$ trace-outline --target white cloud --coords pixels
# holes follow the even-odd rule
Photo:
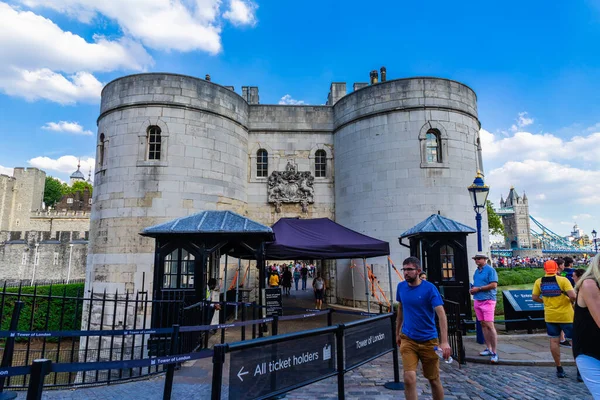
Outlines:
[[[591,214],[583,213],[581,214],[572,216],[573,220],[580,220],[593,218]]]
[[[223,15],[224,18],[228,20],[233,24],[237,26],[244,25],[252,26],[256,25],[257,20],[255,14],[258,7],[257,4],[250,0],[230,0],[229,4],[229,8]]]
[[[291,97],[291,95],[287,94],[286,94],[279,100],[278,104],[283,105],[304,105],[307,104],[303,101],[301,100],[296,100]]]
[[[100,36],[94,36],[94,42],[88,42],[80,36],[63,30],[52,21],[29,11],[23,11],[0,1],[0,49],[2,49],[2,62],[0,66],[0,90],[10,95],[22,97],[28,100],[45,99],[63,104],[70,104],[78,101],[95,102],[99,99],[102,84],[92,75],[91,71],[109,71],[117,69],[125,69],[142,70],[152,64],[152,59],[140,43],[128,38],[112,41]]]
[[[170,50],[187,51],[200,50],[215,54],[221,51],[221,30],[217,18],[221,0],[148,0],[138,1],[104,0],[100,1],[94,0],[22,0],[23,3],[31,7],[47,7],[76,18],[81,22],[90,23],[100,14],[117,22],[127,37],[132,37],[142,42],[145,46],[159,50]]]
[[[5,167],[1,165],[0,166],[0,174],[8,175],[9,176],[13,176],[13,168]]]
[[[57,73],[45,68],[29,71],[16,68],[10,71],[0,71],[0,88],[10,95],[19,96],[31,101],[40,99],[44,99],[56,102],[62,104],[72,104],[79,101],[88,102],[98,102],[103,85],[92,74],[85,72],[80,72],[66,77],[61,74]]]
[[[32,166],[41,169],[47,172],[52,171],[69,174],[77,170],[77,166],[80,161],[81,165],[80,170],[86,177],[91,167],[93,177],[95,162],[94,158],[88,157],[77,158],[77,157],[70,155],[66,156],[63,156],[57,159],[53,159],[48,157],[35,157],[27,162]]]
[[[54,122],[47,122],[44,126],[40,127],[45,130],[49,130],[57,132],[62,132],[69,133],[77,135],[93,135],[93,132],[89,130],[84,130],[82,126],[78,122],[59,121],[58,123]]]
[[[501,138],[482,128],[480,136],[485,163],[503,160],[513,160],[517,161],[526,159],[545,160],[586,161],[600,166],[600,159],[597,155],[597,150],[600,146],[600,132],[590,133],[583,136],[575,136],[566,140],[549,133],[536,134],[520,131],[511,136]]]
[[[516,120],[516,124],[513,124],[510,129],[512,132],[516,132],[527,126],[528,126],[534,123],[534,119],[527,116],[529,114],[526,112],[519,112]]]

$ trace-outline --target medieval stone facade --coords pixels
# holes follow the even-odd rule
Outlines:
[[[531,249],[534,247],[531,233],[528,203],[527,195],[519,196],[514,187],[511,187],[506,200],[501,198],[500,203],[501,210],[512,210],[512,213],[502,213],[502,220],[505,231],[505,249]]]
[[[44,210],[42,205],[46,173],[36,168],[15,168],[12,176],[0,175],[0,281],[16,282],[21,281],[33,283],[37,281],[84,279],[89,231],[90,194],[86,191],[81,195],[63,197],[64,209],[54,210]],[[84,207],[79,207],[80,202],[75,203],[73,199],[83,197]],[[77,210],[67,207],[74,204],[78,205]]]
[[[390,242],[393,261],[398,265],[410,254],[397,242],[400,234],[436,212],[473,227],[475,220],[467,189],[482,166],[476,96],[472,89],[458,82],[436,78],[415,78],[355,84],[353,92],[347,93],[345,83],[332,83],[326,106],[259,104],[258,87],[243,87],[241,97],[231,87],[192,77],[173,74],[150,73],[123,77],[108,83],[103,90],[98,124],[96,164],[90,234],[90,249],[86,270],[87,290],[121,292],[153,289],[154,240],[138,236],[144,228],[202,210],[232,210],[265,224],[272,224],[282,217],[328,217],[354,230]],[[353,298],[349,260],[326,264],[324,273],[329,280],[331,302]],[[371,259],[382,287],[387,288],[387,259]],[[476,251],[476,236],[468,237],[469,253]],[[365,291],[361,281],[357,279],[354,291],[357,297]],[[487,217],[484,213],[484,248],[488,248]]]

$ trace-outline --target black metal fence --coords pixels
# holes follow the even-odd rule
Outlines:
[[[466,357],[463,341],[463,322],[460,313],[460,304],[456,302],[445,299],[444,302],[444,309],[447,317],[448,325],[448,336],[449,344],[452,350],[452,357],[460,364],[466,364],[465,356]]]
[[[48,359],[54,363],[99,362],[143,359],[150,351],[149,344],[158,347],[157,355],[165,355],[171,342],[169,335],[147,333],[151,320],[152,310],[165,317],[154,322],[163,326],[171,326],[181,322],[184,302],[176,298],[158,301],[149,299],[148,292],[102,293],[90,292],[88,296],[83,296],[83,285],[56,285],[27,287],[23,285],[14,288],[4,285],[0,292],[0,326],[3,331],[33,332],[31,334],[0,338],[0,355],[3,367],[14,367],[29,366],[34,359]],[[113,370],[100,369],[83,373],[67,372],[53,372],[46,376],[44,385],[51,386],[91,385],[129,379],[163,372],[162,366],[146,367]],[[19,389],[27,387],[29,378],[27,374],[5,378],[3,387]],[[137,334],[125,333],[116,336],[110,332],[119,330],[141,331]],[[81,331],[94,331],[99,333],[80,337]]]
[[[86,279],[72,279],[68,281],[67,280],[51,279],[40,280],[36,280],[32,283],[31,279],[26,279],[24,280],[8,280],[0,281],[0,286],[7,288],[29,287],[38,286],[38,287],[45,286],[55,285],[74,284],[84,284]]]

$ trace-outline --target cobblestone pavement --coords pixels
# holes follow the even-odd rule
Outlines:
[[[584,384],[575,381],[576,372],[574,367],[564,367],[568,377],[564,379],[556,379],[554,367],[522,366],[497,366],[478,364],[469,364],[459,369],[457,363],[451,365],[441,364],[441,376],[447,399],[588,399],[592,398]],[[404,399],[403,391],[391,391],[383,387],[384,383],[393,380],[392,355],[389,354],[346,374],[346,399],[370,399],[379,400]],[[129,399],[152,400],[162,399],[164,377],[158,377],[153,379],[108,386],[59,391],[45,391],[42,399],[87,400],[125,400]],[[210,367],[210,362],[200,368],[196,366],[192,370],[197,368],[206,372],[186,374],[175,381],[172,398],[176,400],[181,399],[210,399],[210,374],[206,373]],[[331,378],[287,393],[287,399],[337,399],[337,382],[335,378]],[[418,376],[418,393],[420,399],[431,399],[431,389],[419,371]],[[227,386],[223,385],[223,398],[227,399]],[[25,392],[20,392],[18,399],[26,399]]]

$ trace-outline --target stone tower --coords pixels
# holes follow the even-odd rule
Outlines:
[[[500,207],[504,209],[512,209],[513,213],[503,215],[502,218],[505,230],[505,244],[506,248],[532,248],[532,242],[528,204],[528,200],[525,192],[521,198],[513,187],[511,187],[505,202],[502,198],[500,202]]]
[[[35,168],[28,168],[14,167],[13,178],[2,174],[0,177],[0,230],[17,231],[24,231],[29,230],[31,211],[41,210],[42,206],[46,175],[45,172]]]

